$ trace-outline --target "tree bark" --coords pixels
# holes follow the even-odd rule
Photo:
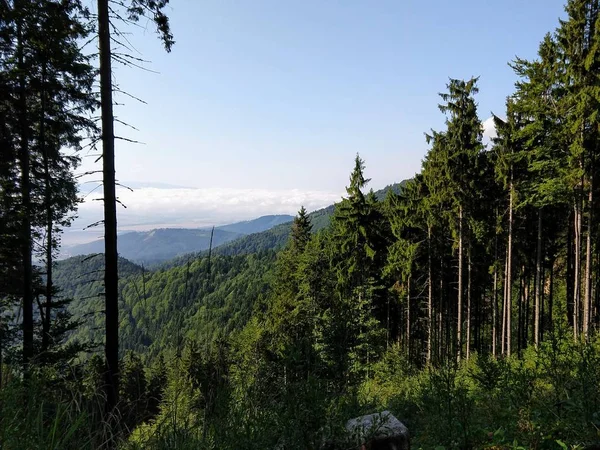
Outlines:
[[[53,294],[53,256],[52,252],[53,248],[53,225],[52,202],[52,180],[49,167],[50,161],[49,150],[46,144],[45,125],[46,101],[45,83],[46,69],[46,64],[43,62],[42,73],[41,115],[40,122],[40,144],[43,156],[45,192],[46,224],[46,238],[47,244],[46,249],[46,277],[45,296],[46,298],[44,319],[42,325],[42,352],[49,350],[50,342],[51,313]]]
[[[507,284],[508,258],[508,253],[506,253],[505,262],[504,277],[503,282],[504,288],[503,292],[502,317],[502,325],[501,348],[501,354],[504,356],[506,353],[506,324],[507,306],[508,300],[507,302],[508,294]]]
[[[439,309],[437,315],[437,360],[438,362],[442,361],[443,349],[444,344],[443,327],[443,311],[442,294],[440,294],[440,300]],[[443,283],[440,281],[440,285]]]
[[[573,278],[574,276],[573,293],[573,329],[574,339],[577,340],[579,336],[580,318],[580,289],[581,275],[580,271],[581,261],[581,208],[578,200],[576,200],[574,215],[574,264],[574,271]]]
[[[588,221],[586,243],[586,259],[585,282],[584,316],[583,321],[583,335],[586,342],[589,340],[589,335],[592,301],[592,285],[591,281],[592,275],[592,250],[593,216],[593,179],[590,177],[590,187],[588,195]]]
[[[555,330],[554,329],[554,307],[553,303],[554,297],[554,265],[555,261],[553,259],[550,266],[549,294],[549,317],[550,321],[549,326],[551,331]]]
[[[495,359],[498,349],[498,232],[494,237],[494,280],[492,296],[492,355]],[[496,209],[496,216],[498,215],[498,211]]]
[[[517,351],[520,356],[522,345],[523,316],[524,292],[525,291],[524,284],[524,268],[522,268],[521,273],[519,277],[519,292],[517,300],[518,308],[517,307],[518,316],[517,339]]]
[[[494,358],[497,356],[497,320],[498,312],[497,295],[498,273],[497,263],[498,255],[498,238],[496,234],[495,241],[494,270],[493,274],[493,278],[492,313],[492,354]]]
[[[462,354],[462,319],[463,285],[462,281],[463,275],[463,210],[461,205],[459,208],[459,232],[458,255],[458,283],[457,306],[457,360],[460,361]]]
[[[428,312],[427,335],[427,344],[426,363],[429,365],[431,362],[432,345],[433,307],[433,282],[432,259],[431,236],[431,226],[428,226]]]
[[[409,274],[407,281],[407,294],[406,317],[406,345],[407,353],[410,360],[411,353],[411,344],[410,339],[411,331],[410,333],[411,321],[411,275]]]
[[[536,265],[536,274],[535,297],[535,306],[534,329],[534,344],[537,349],[539,344],[540,334],[541,306],[542,273],[542,211],[540,207],[538,214],[537,246]]]
[[[511,319],[512,315],[512,265],[513,217],[513,200],[514,200],[512,167],[511,170],[511,177],[509,199],[509,219],[508,230],[507,259],[506,288],[506,355],[510,357],[511,355],[511,331],[512,323]]]
[[[98,22],[100,65],[100,80],[102,127],[103,162],[104,213],[105,245],[105,340],[106,374],[105,384],[106,406],[106,414],[113,417],[118,401],[119,368],[118,315],[118,263],[117,240],[116,193],[115,180],[115,154],[114,117],[113,113],[110,22],[108,0],[98,0]]]
[[[466,331],[466,359],[468,360],[470,356],[471,336],[471,292],[472,272],[471,249],[470,243],[467,250],[468,256],[467,255],[468,262],[467,293],[467,308]]]

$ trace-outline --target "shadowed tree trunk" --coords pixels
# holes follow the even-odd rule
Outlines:
[[[586,243],[586,259],[585,282],[584,314],[583,323],[583,330],[584,338],[587,342],[589,339],[589,331],[591,319],[592,295],[591,281],[592,275],[592,244],[593,222],[593,186],[592,179],[590,179],[590,184],[591,184],[588,196],[588,221]]]
[[[456,331],[457,338],[457,360],[460,361],[462,354],[462,311],[463,289],[463,285],[462,281],[463,277],[463,214],[462,205],[459,208],[459,232],[458,255],[458,282],[457,305],[457,333]]]
[[[46,218],[46,280],[45,293],[46,301],[42,324],[42,351],[47,351],[50,345],[51,312],[53,297],[53,276],[52,269],[53,257],[52,253],[53,229],[52,194],[52,180],[49,165],[49,150],[46,144],[45,122],[46,106],[45,77],[46,79],[46,64],[43,62],[42,71],[41,115],[40,122],[40,145],[42,150],[44,170],[44,179]]]
[[[431,363],[432,346],[433,306],[433,288],[432,259],[431,238],[432,240],[431,231],[431,225],[428,228],[428,311],[427,334],[427,353],[426,360],[427,364]]]
[[[581,232],[582,228],[581,219],[581,208],[578,200],[576,200],[574,211],[574,270],[573,277],[574,281],[573,288],[573,327],[574,339],[577,340],[579,336],[580,320],[580,291],[581,275],[580,271],[581,265]]]
[[[470,356],[471,336],[471,294],[472,272],[471,247],[469,243],[467,259],[468,266],[467,289],[467,309],[466,332],[466,359],[468,360]]]
[[[492,353],[493,357],[497,357],[497,327],[498,305],[497,285],[498,285],[498,238],[497,233],[495,237],[494,256],[493,285],[492,302]]]
[[[511,331],[512,323],[511,319],[512,315],[512,259],[513,225],[513,209],[514,203],[513,180],[512,167],[511,170],[511,177],[509,189],[509,219],[508,230],[507,259],[506,286],[506,355],[511,357],[511,344],[512,340]]]
[[[541,208],[538,212],[537,248],[536,261],[536,273],[535,296],[535,306],[534,329],[534,344],[537,349],[539,344],[540,334],[541,306],[542,275],[542,211]]]
[[[109,8],[109,0],[98,0],[98,23],[100,66],[100,79],[102,126],[103,164],[105,250],[105,340],[106,376],[105,382],[106,408],[106,414],[110,417],[114,414],[118,401],[118,354],[119,350],[118,321],[118,264],[117,241],[117,223],[116,210],[114,124],[112,91],[111,44]]]

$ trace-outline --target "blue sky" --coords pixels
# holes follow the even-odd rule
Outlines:
[[[506,96],[512,92],[515,77],[507,63],[516,56],[535,58],[537,47],[546,32],[554,30],[563,11],[563,0],[441,0],[425,1],[409,0],[379,1],[375,0],[229,1],[172,0],[169,13],[176,42],[171,54],[164,53],[150,23],[132,30],[131,41],[156,73],[117,68],[116,78],[122,88],[147,101],[147,106],[121,96],[118,117],[136,126],[139,131],[120,128],[120,133],[147,144],[140,146],[119,142],[117,150],[117,173],[118,179],[166,183],[204,189],[252,189],[288,192],[320,191],[342,195],[357,151],[366,160],[367,172],[375,189],[412,176],[418,170],[427,148],[422,134],[431,128],[442,129],[444,118],[437,108],[439,92],[444,91],[448,77],[459,78],[480,77],[478,101],[481,120],[489,118],[491,110],[501,115]],[[83,168],[89,168],[89,157]]]

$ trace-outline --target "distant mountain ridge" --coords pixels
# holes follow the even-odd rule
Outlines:
[[[282,248],[287,242],[291,229],[291,222],[281,224],[265,231],[244,236],[224,244],[215,249],[215,254],[226,255],[234,255],[260,252],[268,250]],[[335,204],[312,212],[309,215],[314,233],[326,228],[329,224],[335,210]],[[378,200],[382,201],[390,191],[398,194],[409,180],[403,180],[402,182],[389,185],[379,190],[374,192]]]
[[[175,258],[180,255],[206,250],[210,247],[211,228],[194,229],[176,228],[162,228],[139,232],[126,232],[119,235],[118,239],[119,255],[136,263],[155,264]],[[213,248],[252,233],[263,232],[271,228],[292,220],[294,216],[286,215],[268,215],[251,220],[215,227],[213,239]],[[69,257],[104,252],[104,239],[99,239],[90,243],[76,245],[65,249],[63,256]]]
[[[293,220],[294,216],[288,215],[265,215],[253,220],[244,221],[218,227],[216,229],[245,235],[262,232],[270,229],[283,223],[289,222]]]
[[[206,252],[210,245],[210,228],[188,229],[165,228],[141,232],[128,232],[118,236],[119,256],[139,264],[155,265],[160,264],[161,267],[174,267],[188,260],[190,256]],[[287,243],[294,215],[268,215],[251,220],[216,227],[213,238],[213,249],[215,254],[229,256],[262,252],[281,248]],[[328,226],[335,209],[335,204],[309,213],[314,232],[320,231]],[[104,249],[104,241],[100,239],[93,242],[70,247],[64,256],[70,257],[94,253],[102,253]],[[408,180],[404,180],[374,192],[378,200],[383,200],[390,190],[398,194]]]

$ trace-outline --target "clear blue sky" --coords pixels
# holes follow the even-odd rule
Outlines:
[[[364,157],[374,189],[411,176],[418,170],[427,147],[422,134],[432,128],[441,129],[444,119],[437,107],[437,93],[444,90],[448,77],[461,78],[480,76],[479,112],[483,121],[493,112],[502,114],[505,97],[512,91],[515,78],[507,63],[517,55],[532,59],[544,34],[555,29],[563,13],[563,0],[432,0],[375,0],[229,1],[171,0],[170,15],[176,43],[171,54],[164,53],[150,23],[135,31],[132,41],[158,74],[119,68],[116,75],[123,88],[149,102],[145,106],[121,96],[126,105],[117,109],[120,118],[134,124],[140,131],[120,131],[128,136],[145,142],[144,147],[118,143],[117,175],[119,179],[167,183],[202,188],[296,189],[343,192],[356,151]]]

